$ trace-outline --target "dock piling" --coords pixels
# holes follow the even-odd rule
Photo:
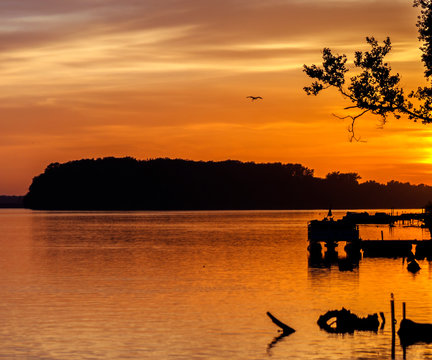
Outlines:
[[[391,358],[394,359],[395,359],[395,326],[396,322],[395,317],[394,296],[393,293],[391,293],[391,298],[390,302],[391,306],[391,320],[392,338],[392,343]]]

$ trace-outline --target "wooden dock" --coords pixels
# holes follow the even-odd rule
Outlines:
[[[417,245],[418,243],[424,241],[414,240],[360,240],[360,247],[363,251],[363,257],[406,257],[413,256],[413,244]],[[432,240],[424,240],[431,244],[432,244]]]
[[[395,224],[399,224],[411,226],[417,226],[421,225],[431,230],[432,226],[432,212],[414,213],[405,213],[398,215],[378,212],[372,215],[366,212],[347,212],[345,216],[339,220],[334,220],[332,216],[328,216],[322,220],[313,220],[309,222],[308,229],[309,251],[318,254],[321,247],[320,243],[324,243],[328,253],[334,251],[339,241],[347,242],[346,252],[358,252],[363,251],[363,256],[368,257],[413,257],[414,246],[417,259],[428,258],[432,258],[432,240],[419,240],[415,239],[393,240],[384,240],[383,231],[381,231],[381,240],[364,240],[360,238],[359,229],[358,225],[371,224],[395,226]]]

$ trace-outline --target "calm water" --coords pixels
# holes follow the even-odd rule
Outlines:
[[[324,217],[325,211],[153,212],[90,213],[84,212],[33,212],[25,210],[0,210],[0,296],[0,359],[304,359],[382,359],[391,357],[391,342],[389,305],[390,293],[395,293],[397,318],[401,319],[401,302],[406,300],[408,317],[419,322],[432,322],[432,265],[426,261],[420,262],[422,269],[416,276],[409,273],[401,259],[363,259],[353,272],[340,272],[336,265],[330,268],[312,268],[308,266],[307,247],[307,220]],[[315,324],[320,314],[343,306],[362,316],[384,310],[387,320],[386,328],[378,333],[360,332],[346,336],[326,334]],[[278,335],[276,326],[265,316],[267,310],[298,331],[273,345],[272,340]],[[429,234],[417,228],[406,228],[391,232],[385,227],[385,238],[428,238]],[[432,345],[409,346],[406,359],[432,359]],[[364,238],[380,238],[380,228],[371,226],[360,229]],[[396,358],[401,359],[403,354],[397,337],[396,342]],[[340,217],[344,212],[335,212]]]

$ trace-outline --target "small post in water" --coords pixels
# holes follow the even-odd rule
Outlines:
[[[391,294],[391,302],[390,300],[391,306],[391,319],[392,337],[392,351],[391,358],[394,359],[395,359],[395,322],[396,324],[395,315],[394,300],[394,296],[392,292]]]
[[[383,231],[381,229],[381,239],[383,242],[384,238]]]
[[[402,310],[403,320],[407,319],[406,318],[406,304],[404,301],[402,304]]]

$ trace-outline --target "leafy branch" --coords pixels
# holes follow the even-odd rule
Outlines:
[[[391,40],[387,37],[381,45],[374,37],[367,37],[366,41],[370,47],[369,51],[356,51],[354,58],[354,71],[358,74],[347,78],[349,70],[346,65],[347,59],[346,55],[335,54],[328,48],[323,49],[322,66],[312,65],[304,65],[303,70],[307,76],[314,80],[310,86],[304,87],[306,94],[316,96],[322,91],[333,87],[345,98],[354,104],[344,109],[359,109],[357,115],[335,116],[341,119],[351,118],[351,124],[348,129],[351,134],[350,141],[354,140],[359,141],[354,132],[354,126],[357,119],[368,113],[379,116],[385,125],[389,114],[398,119],[403,115],[414,121],[420,121],[425,124],[432,123],[432,86],[420,87],[406,95],[400,84],[400,74],[392,72],[390,65],[384,60],[391,50]],[[414,7],[421,7],[421,13],[418,19],[417,25],[419,33],[419,39],[423,44],[420,49],[423,53],[421,58],[425,66],[425,78],[429,81],[432,74],[432,0],[414,0]],[[411,101],[415,100],[415,104]]]

